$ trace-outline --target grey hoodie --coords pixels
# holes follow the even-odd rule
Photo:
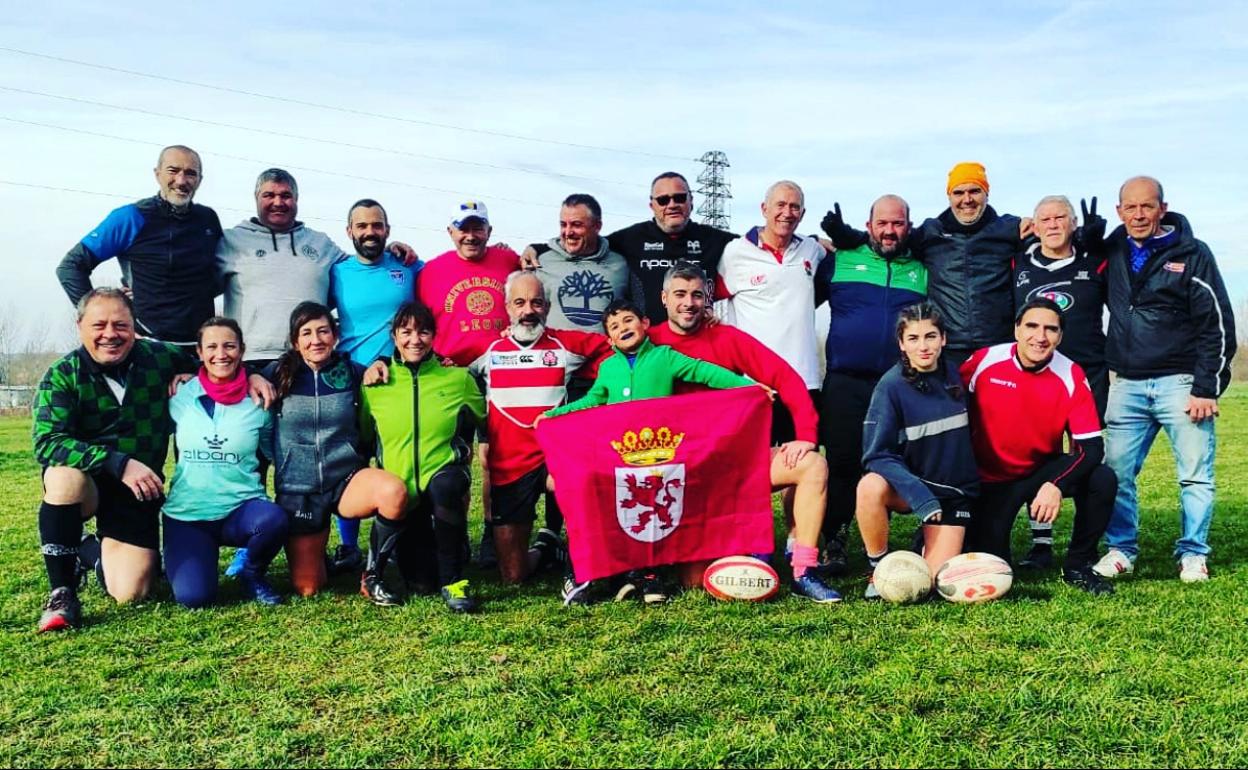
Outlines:
[[[547,325],[553,329],[602,332],[601,313],[613,300],[621,297],[636,298],[642,295],[635,289],[628,264],[622,256],[612,251],[606,238],[600,237],[598,250],[592,255],[574,256],[567,253],[558,238],[552,239],[547,243],[552,250],[542,256],[540,268],[536,271],[545,288],[551,306]]]
[[[216,251],[218,278],[224,289],[224,314],[238,321],[242,329],[246,346],[245,360],[276,359],[286,349],[291,310],[302,301],[327,302],[331,265],[347,256],[328,236],[298,223],[288,232],[275,232],[252,219],[225,231]]]

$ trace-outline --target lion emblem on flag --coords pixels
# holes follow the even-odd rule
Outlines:
[[[682,516],[686,478],[684,463],[637,468],[617,468],[615,472],[616,480],[616,512],[619,525],[628,536],[641,542],[652,543],[659,542],[678,528]]]

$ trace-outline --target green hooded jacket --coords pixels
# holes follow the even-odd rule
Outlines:
[[[597,379],[591,389],[584,397],[547,412],[547,416],[553,417],[597,406],[644,399],[672,396],[674,381],[679,380],[701,384],[720,389],[754,385],[753,381],[717,365],[687,356],[666,345],[655,345],[647,338],[637,351],[635,362],[630,365],[627,355],[618,350],[600,365]]]

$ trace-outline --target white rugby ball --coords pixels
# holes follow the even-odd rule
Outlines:
[[[973,552],[954,557],[941,566],[936,575],[936,587],[941,596],[954,603],[975,603],[995,600],[1005,595],[1012,587],[1013,575],[1011,567],[1005,560],[987,553]]]
[[[873,582],[881,598],[888,602],[899,603],[914,603],[922,600],[930,593],[933,585],[933,579],[930,568],[923,557],[911,551],[895,551],[886,555],[876,567],[873,573]]]
[[[731,556],[716,560],[704,571],[702,583],[705,589],[710,595],[722,600],[740,600],[758,602],[764,601],[776,595],[779,590],[780,582],[777,572],[770,564],[757,558],[746,556]]]

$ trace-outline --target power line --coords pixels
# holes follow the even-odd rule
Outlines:
[[[391,121],[542,144],[569,147],[580,149],[688,162],[695,159],[686,157],[604,146],[567,142],[485,129],[473,128],[374,112],[274,95],[176,78],[13,48],[0,46],[0,51],[25,56],[172,83],[290,104]]]
[[[70,193],[133,201],[147,196],[140,195],[80,189],[1,179],[0,184],[4,185],[55,192]],[[437,227],[422,225],[405,225],[391,223],[392,229],[416,230],[439,233],[445,235],[445,227]],[[299,221],[315,221],[339,225],[343,224],[343,219],[313,216],[302,216]],[[213,206],[213,210],[218,211],[239,213],[245,215],[255,214],[253,210],[228,207],[219,207]],[[522,239],[524,243],[537,242],[545,240],[538,238],[526,237]]]
[[[442,157],[377,146],[360,144],[248,126],[177,115],[171,113],[115,104],[77,97],[0,85],[0,90],[116,110],[216,127],[221,127],[264,135],[390,154],[426,160],[541,176],[547,176],[631,187],[636,187],[635,183],[528,169],[519,167]]]
[[[204,155],[256,164],[265,167],[278,166],[284,169],[315,173],[355,180],[396,186],[459,197],[465,199],[484,199],[488,202],[504,202],[548,209],[553,207],[553,202],[542,202],[434,187],[396,180],[359,175],[307,166],[288,164],[218,152],[207,149],[197,151]],[[0,115],[0,121],[51,129],[153,147],[165,147],[163,143],[115,135],[43,122],[26,120]],[[604,210],[604,214],[625,218],[631,216]]]

